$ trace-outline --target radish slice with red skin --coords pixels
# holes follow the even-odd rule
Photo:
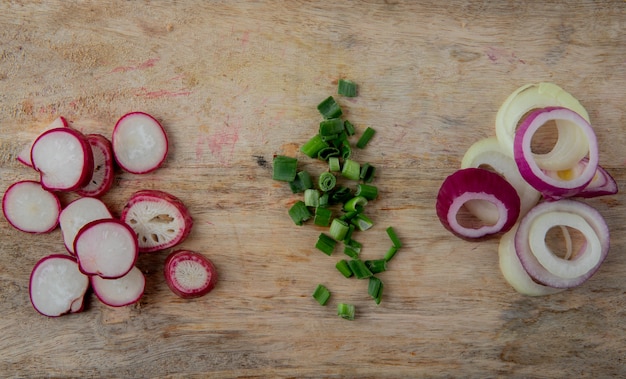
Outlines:
[[[45,132],[36,139],[31,150],[31,159],[33,166],[40,174],[40,180],[43,187],[49,190],[58,191],[73,191],[79,189],[87,184],[93,173],[93,154],[88,142],[83,134],[71,128],[66,127],[52,129]]]
[[[481,168],[466,168],[458,170],[444,180],[437,197],[436,208],[437,214],[442,224],[455,235],[470,240],[508,231],[514,225],[518,218],[520,210],[520,200],[515,189],[503,178],[497,174]],[[496,223],[492,225],[484,225],[474,228],[462,226],[457,219],[458,213],[465,203],[472,200],[484,200],[494,205],[498,211],[499,216]]]
[[[114,128],[112,136],[112,145],[115,159],[120,167],[124,170],[131,173],[138,174],[148,173],[157,169],[163,164],[168,152],[168,140],[166,132],[159,122],[149,114],[141,112],[131,112],[121,117],[117,122]]]
[[[75,258],[66,255],[54,254],[43,258],[36,263],[31,273],[29,283],[29,294],[32,305],[37,311],[43,315],[51,317],[55,317],[70,313],[75,313],[83,310],[83,306],[84,296],[89,286],[89,280],[87,276],[80,272]]]
[[[74,241],[74,251],[79,263],[79,269],[87,275],[97,275],[109,279],[119,278],[127,274],[135,264],[138,254],[138,247],[135,233],[130,227],[120,220],[110,218],[91,221],[78,231]]]
[[[607,256],[609,248],[609,231],[605,221],[596,209],[584,203],[568,199],[541,203],[534,208],[521,220],[520,225],[515,237],[515,248],[520,261],[529,275],[538,283],[555,288],[571,288],[580,285],[590,278],[598,269]],[[588,228],[594,232],[595,236],[581,247],[571,260],[567,260],[548,256],[553,254],[550,250],[542,246],[533,250],[532,245],[543,244],[545,237],[542,233],[548,230],[548,225],[555,226],[573,224],[589,237]],[[573,271],[584,268],[582,275],[571,277]],[[536,222],[544,213],[550,215],[542,222]],[[552,262],[548,269],[542,264],[547,258]],[[578,226],[582,219],[587,226],[582,227]],[[593,242],[597,236],[598,243]]]
[[[558,293],[565,290],[542,285],[534,281],[528,274],[520,262],[515,250],[515,237],[519,224],[517,224],[512,228],[501,236],[500,242],[498,248],[499,262],[499,266],[504,278],[515,290],[521,294],[529,296],[543,296]]]
[[[13,227],[24,232],[38,234],[50,232],[56,228],[58,224],[58,218],[61,211],[61,205],[57,196],[53,193],[45,189],[36,181],[25,180],[14,183],[4,192],[2,203],[2,207],[4,216]]]
[[[97,134],[90,134],[86,136],[92,150],[94,165],[92,176],[88,184],[77,191],[77,194],[81,196],[100,197],[111,188],[114,180],[114,161],[111,142],[104,136]]]
[[[590,124],[578,114],[566,108],[547,108],[533,111],[520,125],[515,137],[514,156],[521,174],[529,184],[542,193],[545,198],[555,200],[566,197],[574,196],[589,184],[595,175],[598,165],[598,149],[596,136]],[[588,161],[583,170],[580,174],[568,180],[547,175],[544,170],[550,169],[549,167],[541,166],[531,148],[532,137],[539,128],[551,120],[560,120],[568,123],[568,127],[578,129],[584,136],[588,150]],[[563,169],[571,169],[577,165],[583,156],[568,167]]]
[[[140,252],[144,253],[167,249],[180,243],[190,234],[193,224],[193,220],[188,210],[181,200],[174,196],[163,191],[153,190],[141,190],[132,195],[122,211],[121,220],[127,223],[136,233]]]
[[[210,292],[216,285],[218,277],[216,268],[210,260],[199,253],[187,250],[179,250],[173,252],[166,258],[164,268],[164,274],[167,284],[174,294],[182,298],[195,298],[203,296]]]
[[[95,198],[86,197],[76,199],[66,206],[61,212],[59,216],[59,223],[61,228],[64,241],[66,248],[70,254],[74,255],[74,241],[77,234],[80,229],[90,222],[95,220],[112,218],[113,217],[107,206],[100,200]]]
[[[136,303],[143,295],[145,288],[145,277],[141,271],[135,266],[125,275],[116,279],[106,279],[95,275],[90,277],[91,286],[97,298],[103,303],[109,306],[116,307],[120,307]]]
[[[32,167],[33,165],[31,159],[31,151],[34,140],[33,140],[18,154],[17,159],[18,161],[27,166]],[[65,127],[69,127],[69,123],[64,117],[60,116],[50,123],[46,128],[42,130],[40,134],[46,131],[51,129]]]

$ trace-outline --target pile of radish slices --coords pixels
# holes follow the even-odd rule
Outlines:
[[[587,112],[577,99],[554,83],[537,83],[523,86],[514,91],[501,106],[496,117],[496,136],[477,141],[465,153],[459,169],[444,180],[437,197],[436,210],[441,223],[452,233],[467,240],[478,240],[500,234],[499,264],[506,281],[520,293],[531,296],[547,295],[581,285],[596,272],[606,257],[609,249],[609,231],[601,213],[580,199],[616,194],[618,190],[616,182],[606,170],[599,165],[599,152],[597,140]],[[558,250],[551,241],[555,230],[560,231],[564,247]],[[552,136],[544,131],[553,127]]]
[[[109,306],[118,307],[136,303],[143,295],[146,282],[144,275],[136,265],[140,253],[149,253],[170,249],[184,241],[191,232],[193,220],[183,201],[168,193],[156,190],[139,190],[129,197],[119,218],[113,215],[101,197],[112,188],[116,166],[131,174],[142,174],[154,171],[162,165],[168,153],[168,141],[166,131],[155,118],[143,112],[132,112],[121,117],[114,127],[111,140],[99,134],[85,134],[71,127],[64,117],[57,118],[30,144],[16,157],[20,162],[34,169],[40,180],[22,180],[10,185],[4,193],[2,205],[5,218],[14,228],[27,233],[48,233],[60,227],[66,254],[55,253],[42,257],[35,265],[30,275],[29,292],[32,305],[41,314],[52,317],[82,311],[85,297],[90,287],[101,302]],[[205,295],[216,285],[217,273],[211,261],[202,255],[188,250],[172,251],[165,261],[164,276],[173,293],[183,298],[191,298]],[[64,205],[59,194],[74,194],[68,204]]]

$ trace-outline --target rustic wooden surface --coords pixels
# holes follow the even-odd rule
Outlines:
[[[109,135],[116,120],[127,111],[142,110],[160,119],[170,135],[171,149],[165,165],[155,173],[141,176],[118,172],[116,186],[103,199],[117,215],[131,192],[147,187],[169,191],[184,200],[196,220],[192,234],[181,246],[203,252],[215,262],[221,278],[212,294],[190,302],[176,298],[166,286],[160,270],[167,251],[139,257],[138,265],[147,276],[147,290],[139,305],[116,309],[103,306],[90,294],[85,312],[51,320],[36,313],[28,301],[28,279],[33,263],[46,254],[64,251],[59,229],[48,235],[24,235],[0,220],[0,377],[377,377],[624,377],[626,353],[626,238],[623,194],[590,201],[605,216],[612,235],[610,254],[598,273],[580,288],[544,298],[529,298],[517,294],[504,282],[497,264],[497,239],[474,243],[458,240],[443,229],[434,213],[434,199],[442,179],[458,167],[464,150],[477,139],[493,135],[496,110],[509,93],[524,83],[554,81],[578,98],[588,110],[600,141],[600,161],[625,187],[626,141],[626,3],[622,1],[454,1],[279,2],[129,1],[76,2],[54,1],[3,1],[0,5],[0,188],[20,179],[36,178],[35,173],[14,160],[23,145],[56,116],[65,115],[80,130]],[[377,166],[381,198],[368,206],[377,226],[361,236],[364,257],[376,257],[389,246],[383,228],[393,224],[405,245],[382,275],[386,293],[380,307],[368,298],[365,281],[343,279],[333,267],[339,255],[328,258],[312,247],[320,230],[310,225],[297,228],[287,216],[288,205],[296,199],[285,185],[270,180],[273,154],[297,154],[297,148],[313,134],[319,120],[315,105],[334,91],[338,77],[350,78],[360,84],[360,97],[340,100],[360,132],[368,125],[379,131],[368,147],[356,156]],[[318,283],[325,283],[334,293],[327,307],[318,306],[309,295]],[[358,317],[352,322],[337,318],[334,308],[339,301],[355,303]],[[304,167],[318,171],[319,165],[303,159]]]

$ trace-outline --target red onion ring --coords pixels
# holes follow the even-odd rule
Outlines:
[[[610,175],[606,169],[598,165],[595,173],[590,183],[575,195],[578,197],[589,198],[608,195],[612,195],[618,193],[618,186],[614,178]],[[545,173],[549,176],[557,178],[570,177],[575,177],[581,174],[589,163],[588,158],[584,158],[574,167],[565,171],[546,171]]]
[[[454,234],[465,239],[477,239],[482,237],[508,231],[515,223],[520,213],[520,199],[514,187],[496,173],[480,168],[466,168],[458,170],[444,180],[437,197],[436,208],[437,214],[443,226]],[[457,220],[457,216],[462,206],[470,200],[483,200],[492,204],[497,208],[499,216],[495,224],[489,225],[484,225],[477,228],[470,228],[462,226]]]

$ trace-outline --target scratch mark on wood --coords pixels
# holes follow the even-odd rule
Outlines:
[[[139,70],[142,70],[153,67],[160,59],[161,58],[151,58],[147,60],[136,65],[122,66],[117,67],[111,70],[111,73],[124,72]]]

